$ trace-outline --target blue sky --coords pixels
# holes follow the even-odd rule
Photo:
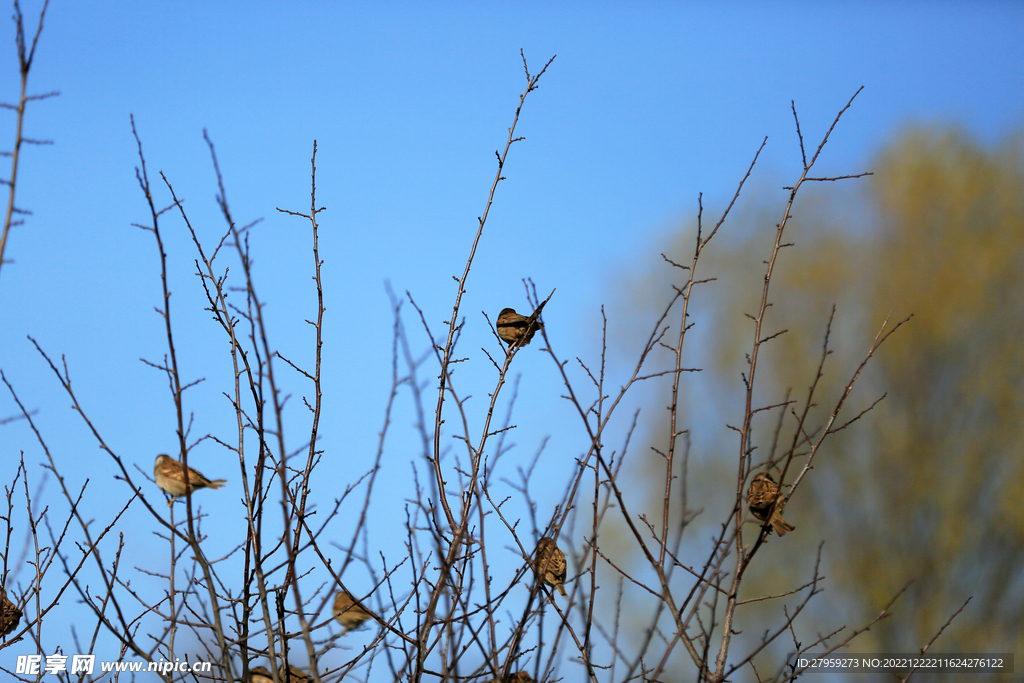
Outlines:
[[[267,303],[273,347],[308,367],[312,336],[303,320],[315,315],[308,225],[275,209],[309,210],[309,153],[318,140],[317,181],[326,305],[325,346],[324,483],[365,470],[375,450],[390,378],[391,316],[384,283],[413,294],[437,334],[450,312],[455,290],[495,169],[494,150],[502,146],[525,80],[519,49],[534,72],[558,54],[524,108],[513,146],[471,276],[462,312],[467,318],[461,383],[480,411],[495,378],[479,347],[498,350],[479,311],[494,317],[505,305],[525,309],[521,279],[530,276],[543,293],[558,288],[545,314],[553,345],[562,358],[597,358],[593,329],[601,304],[617,300],[620,278],[658,261],[674,227],[694,214],[698,192],[713,210],[725,205],[764,136],[770,138],[757,173],[794,175],[800,162],[789,102],[795,99],[807,141],[818,139],[857,88],[865,86],[821,160],[822,174],[864,172],[874,153],[909,122],[953,124],[992,144],[1024,122],[1024,6],[1017,3],[475,3],[57,2],[51,4],[30,80],[31,92],[61,91],[61,97],[30,106],[25,135],[55,141],[53,146],[26,149],[19,174],[18,205],[34,212],[12,235],[0,277],[0,366],[30,408],[70,483],[90,478],[98,519],[110,510],[113,471],[25,335],[32,335],[55,358],[65,353],[80,398],[113,449],[148,472],[156,452],[174,451],[174,415],[164,379],[137,359],[159,360],[164,352],[155,243],[131,224],[149,222],[134,174],[137,159],[128,116],[134,114],[155,186],[163,170],[207,244],[225,229],[214,202],[215,180],[202,130],[215,142],[231,208],[240,225],[262,218],[252,237],[258,290]],[[171,270],[174,314],[185,379],[208,378],[187,396],[196,415],[195,434],[231,434],[226,342],[203,308],[190,239],[174,213],[162,221]],[[552,481],[562,482],[586,441],[566,405],[551,361],[531,347],[515,363],[521,379],[516,456],[525,460],[549,434]],[[416,441],[407,393],[399,401],[382,475],[403,497]],[[18,83],[12,23],[0,24],[0,100],[15,101]],[[207,442],[193,456],[207,474],[239,481],[236,459]],[[22,451],[35,463],[40,451],[23,423],[0,426],[6,463]],[[300,447],[305,426],[297,398],[310,390],[293,376],[290,447]],[[403,520],[392,498],[381,502],[375,520],[384,530]],[[224,516],[237,515],[236,491],[203,502]],[[405,321],[415,348],[427,349],[425,338],[407,303]],[[13,115],[3,112],[0,141],[13,139]],[[0,418],[16,412],[5,392],[1,395]],[[169,205],[168,192],[158,184],[157,205]],[[624,366],[611,368],[615,387],[624,379]],[[38,2],[22,8],[33,25]]]

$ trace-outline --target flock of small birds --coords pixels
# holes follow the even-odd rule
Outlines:
[[[756,474],[748,489],[747,500],[752,514],[781,537],[796,528],[787,522],[782,515],[787,499],[768,472]],[[168,495],[170,505],[178,498],[202,488],[219,489],[226,483],[225,479],[211,480],[195,469],[184,465],[167,454],[159,454],[155,460],[154,475],[158,487]],[[532,563],[532,569],[541,582],[557,590],[562,597],[569,597],[564,587],[567,565],[565,554],[551,537],[543,537],[538,541]],[[538,318],[544,306],[545,301],[529,316],[520,315],[511,308],[503,309],[496,320],[497,335],[509,345],[509,349],[529,344],[538,330],[544,328]],[[341,588],[336,594],[333,606],[333,616],[347,631],[357,629],[366,622],[377,618],[347,591]],[[0,587],[0,636],[6,636],[16,628],[23,613],[7,598],[6,592]],[[250,669],[249,683],[272,683],[274,677],[264,665]],[[290,665],[287,676],[294,683],[309,683],[310,675]],[[533,683],[533,679],[525,670],[506,676],[503,683]],[[278,680],[286,680],[284,671],[278,671]],[[490,683],[499,683],[496,678]]]

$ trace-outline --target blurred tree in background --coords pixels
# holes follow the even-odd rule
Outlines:
[[[871,504],[856,506],[852,515],[822,515],[831,522],[827,530],[843,539],[843,581],[869,600],[908,577],[919,578],[907,601],[912,617],[904,624],[889,623],[876,634],[879,645],[908,649],[962,596],[976,595],[968,610],[953,623],[946,645],[966,651],[1024,651],[1020,627],[1024,613],[1024,512],[1024,457],[1022,383],[1024,374],[1024,158],[1019,138],[988,152],[958,133],[911,132],[882,154],[872,192],[881,227],[867,254],[877,274],[862,295],[863,305],[877,316],[889,309],[914,312],[916,320],[880,359],[879,371],[889,378],[887,405],[853,438],[866,440],[838,456],[830,487],[839,491],[842,506],[855,506],[859,490],[872,490]]]
[[[764,348],[772,356],[760,378],[761,405],[805,398],[819,362],[829,311],[836,306],[828,359],[817,397],[839,394],[886,316],[890,324],[914,316],[869,364],[840,419],[841,424],[887,393],[875,409],[827,445],[785,514],[798,530],[784,539],[771,538],[771,562],[750,580],[755,591],[791,590],[809,573],[821,540],[826,593],[816,606],[821,633],[875,616],[909,580],[915,580],[887,618],[854,642],[857,652],[912,652],[921,649],[970,595],[975,597],[930,649],[934,652],[1024,652],[1024,431],[1024,148],[1018,135],[987,149],[960,131],[917,128],[902,132],[870,166],[876,175],[843,196],[833,185],[796,203],[789,241],[794,242],[774,286],[769,334],[788,330]],[[691,382],[689,402],[694,435],[714,423],[712,443],[694,445],[702,476],[735,471],[739,438],[724,425],[738,424],[751,321],[743,315],[755,310],[773,230],[775,205],[763,200],[763,187],[754,198],[703,274],[732,285],[710,286],[704,308],[693,314],[699,328],[736,331],[701,346],[713,355],[693,362],[706,370]],[[763,414],[754,462],[766,459],[778,413]],[[693,486],[710,492],[692,508],[705,508],[697,523],[717,527],[715,486]],[[692,250],[692,225],[668,253],[678,256]],[[821,424],[831,403],[822,397],[809,425]],[[721,492],[721,501],[731,497],[730,482]],[[812,629],[796,635],[814,641]]]

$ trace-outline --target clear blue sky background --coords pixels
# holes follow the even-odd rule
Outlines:
[[[865,86],[822,159],[821,174],[864,172],[877,149],[909,122],[955,123],[990,145],[1024,122],[1024,5],[1017,3],[480,3],[56,2],[51,5],[30,79],[30,92],[61,91],[61,97],[30,106],[24,133],[56,144],[24,150],[16,203],[34,213],[11,236],[0,280],[0,366],[30,408],[71,486],[93,478],[87,500],[102,521],[122,494],[109,459],[98,449],[27,337],[30,333],[54,357],[65,354],[80,400],[113,449],[149,472],[156,452],[175,450],[173,409],[164,378],[137,359],[161,360],[164,350],[157,254],[152,235],[131,226],[150,220],[133,172],[138,162],[128,116],[134,114],[161,207],[171,201],[156,172],[164,171],[207,245],[225,229],[214,202],[215,180],[201,131],[215,142],[230,204],[239,224],[264,219],[251,235],[259,292],[267,302],[273,347],[308,368],[313,334],[303,320],[316,314],[308,223],[278,214],[274,207],[309,210],[309,159],[314,138],[319,144],[317,184],[326,303],[322,489],[313,493],[325,505],[340,481],[370,467],[390,383],[391,315],[383,283],[413,294],[436,333],[448,316],[463,266],[525,78],[519,48],[534,72],[558,55],[524,108],[515,144],[472,271],[462,311],[467,317],[460,386],[479,412],[495,377],[479,347],[498,350],[479,311],[494,317],[504,305],[525,309],[521,279],[530,276],[543,293],[558,289],[545,314],[555,351],[596,360],[592,329],[601,305],[617,296],[616,277],[657,262],[674,226],[694,213],[698,192],[717,208],[729,199],[763,137],[769,137],[761,168],[793,175],[800,164],[789,100],[796,100],[806,139],[817,140],[857,88]],[[192,432],[230,438],[233,417],[223,396],[231,373],[223,334],[205,312],[188,235],[176,214],[166,214],[162,224],[170,263],[175,325],[185,380],[208,379],[187,395],[197,420]],[[522,374],[514,456],[524,461],[550,434],[552,504],[584,443],[579,425],[562,401],[554,366],[531,346],[515,363]],[[408,394],[402,394],[385,457],[386,495],[375,509],[380,530],[398,526],[417,443]],[[228,490],[202,500],[213,513],[237,518],[237,459],[208,441],[191,456],[206,474],[231,479]],[[13,23],[0,24],[0,99],[15,102],[18,82]],[[23,422],[0,427],[0,453],[8,473],[20,450],[35,464],[40,450]],[[292,376],[291,448],[301,447],[306,429],[299,399],[310,388]],[[428,347],[417,317],[405,316],[416,349]],[[0,113],[0,142],[14,139],[14,115]],[[6,390],[0,394],[0,417],[16,412]],[[25,19],[32,25],[39,3],[27,2]],[[151,544],[146,521],[133,538]]]

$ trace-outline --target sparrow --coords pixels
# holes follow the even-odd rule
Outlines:
[[[513,308],[503,308],[496,321],[496,326],[499,337],[511,346],[518,344],[524,346],[530,343],[537,330],[543,328],[543,324],[539,322],[538,318],[546,302],[542,302],[538,308],[528,317],[518,314]]]
[[[557,546],[556,542],[551,538],[543,537],[538,542],[533,563],[533,568],[536,574],[547,584],[556,588],[563,597],[568,597],[563,585],[565,580],[567,567],[565,555]]]
[[[768,522],[780,537],[796,528],[787,522],[782,515],[787,500],[785,495],[780,492],[778,486],[769,473],[763,472],[756,475],[748,488],[747,499],[751,511],[756,518],[762,522]]]
[[[373,615],[367,610],[356,603],[352,595],[343,589],[337,592],[334,602],[333,609],[334,618],[348,630],[352,630],[358,628],[366,621],[373,618]]]
[[[10,601],[4,588],[0,587],[0,636],[6,637],[16,629],[22,616],[22,610],[17,607],[14,603]]]
[[[503,679],[502,679],[504,683],[534,683],[534,680],[524,669],[514,674],[510,674]],[[499,683],[499,679],[495,678],[490,680],[489,683]]]
[[[294,666],[288,666],[288,677],[286,677],[285,672],[280,670],[278,672],[278,678],[281,683],[308,683],[312,680],[310,676],[301,670]],[[264,666],[258,666],[251,669],[248,683],[274,683],[272,673]]]
[[[185,475],[182,463],[165,454],[161,454],[156,457],[154,471],[155,479],[159,488],[172,497],[169,504],[176,498],[185,495],[187,492],[184,480]],[[203,488],[219,489],[226,483],[225,479],[210,480],[193,468],[188,467],[189,489],[193,491]]]

